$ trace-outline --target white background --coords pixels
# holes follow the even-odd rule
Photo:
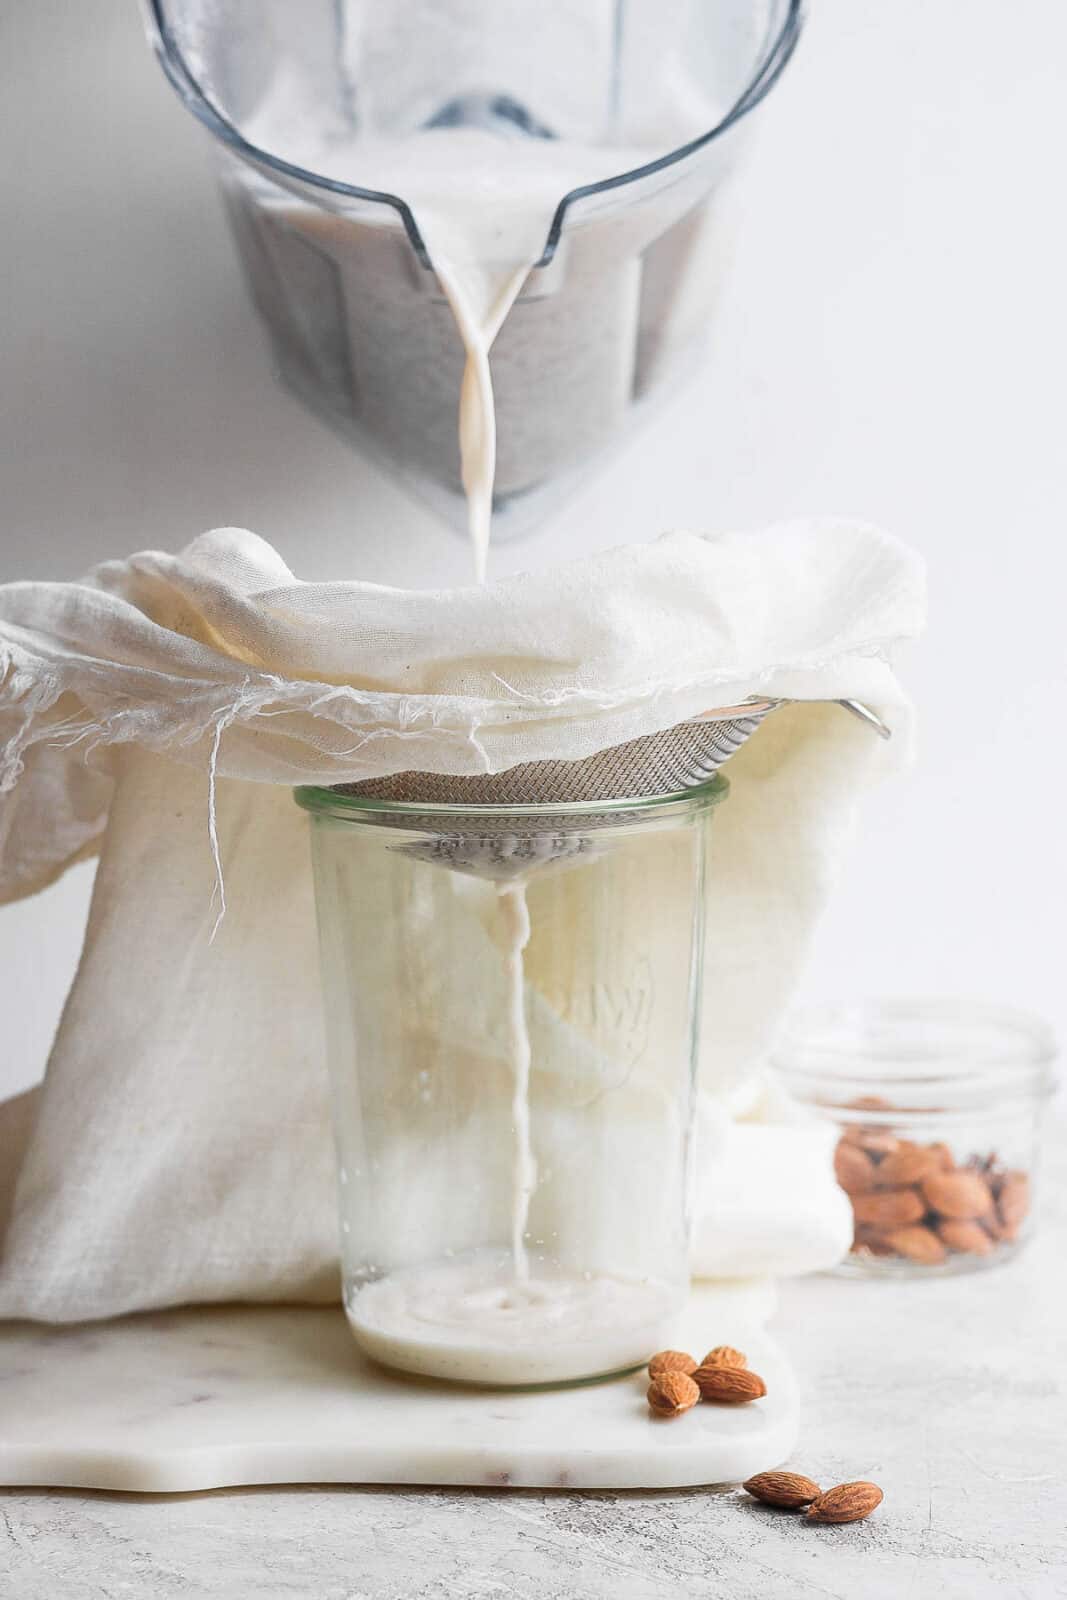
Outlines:
[[[761,113],[740,246],[709,366],[546,530],[496,555],[496,573],[680,526],[713,531],[809,512],[851,513],[880,522],[926,552],[932,585],[929,636],[900,663],[922,711],[923,746],[915,773],[873,796],[816,951],[806,992],[813,998],[911,992],[972,994],[1034,1008],[1067,1025],[1063,993],[1065,548],[1064,327],[1067,8],[1057,0],[817,0],[799,55]],[[0,15],[0,216],[0,578],[65,578],[141,547],[176,548],[207,526],[238,522],[265,534],[304,578],[349,576],[420,585],[466,581],[465,547],[275,388],[260,332],[246,303],[211,182],[208,142],[163,84],[127,0],[7,0]],[[0,1091],[37,1079],[76,959],[92,874],[84,867],[34,902],[0,911]]]

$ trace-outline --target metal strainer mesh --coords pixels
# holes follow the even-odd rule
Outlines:
[[[705,782],[748,740],[769,713],[791,701],[770,698],[719,709],[653,734],[642,736],[579,760],[544,760],[521,763],[499,773],[460,776],[414,771],[334,787],[336,793],[405,806],[405,810],[377,812],[374,822],[421,836],[397,846],[411,855],[498,882],[513,880],[537,869],[569,862],[594,850],[591,835],[627,821],[625,811],[585,809],[592,802],[612,803],[675,794]],[[834,701],[885,739],[891,731],[876,713],[856,700]],[[507,809],[578,806],[573,815]]]
[[[750,736],[773,707],[773,702],[759,702],[683,723],[657,733],[645,735],[579,760],[544,760],[522,763],[500,773],[459,776],[411,771],[384,778],[337,786],[338,792],[374,799],[412,804],[457,806],[558,805],[641,798],[668,794],[706,782]],[[531,818],[530,827],[552,828],[555,824]]]
[[[706,782],[758,727],[775,702],[757,702],[640,737],[579,760],[544,760],[522,763],[500,773],[459,776],[415,771],[338,786],[336,793],[409,806],[449,806],[447,815],[416,810],[380,815],[375,821],[426,836],[401,846],[409,854],[469,874],[501,882],[577,859],[593,849],[589,835],[627,819],[617,812],[591,813],[583,808],[593,801],[613,802],[673,794]],[[574,816],[513,812],[506,807],[583,806]]]

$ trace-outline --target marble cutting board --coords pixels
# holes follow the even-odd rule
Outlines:
[[[774,1302],[767,1283],[698,1285],[678,1331],[677,1343],[699,1355],[716,1342],[739,1345],[769,1386],[766,1399],[738,1408],[704,1405],[671,1422],[652,1419],[643,1400],[648,1379],[641,1373],[564,1389],[532,1391],[479,1390],[391,1374],[360,1357],[340,1310],[291,1307],[196,1308],[69,1327],[0,1323],[0,1484],[153,1492],[178,1492],[241,1485],[313,1482],[591,1488],[661,1488],[732,1482],[783,1462],[795,1444],[798,1405],[795,1381],[788,1363],[762,1329]]]

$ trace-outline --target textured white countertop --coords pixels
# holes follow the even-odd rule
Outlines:
[[[755,1505],[738,1492],[679,1491],[614,1493],[312,1487],[228,1491],[172,1497],[108,1495],[69,1491],[0,1491],[0,1591],[20,1600],[167,1600],[168,1596],[252,1600],[314,1595],[316,1600],[698,1600],[789,1600],[805,1596],[852,1600],[1041,1600],[1067,1594],[1067,1386],[1063,1374],[1067,1319],[1062,1268],[1063,1203],[1046,1209],[1041,1234],[1017,1262],[989,1273],[918,1283],[875,1283],[817,1278],[786,1285],[774,1331],[798,1366],[804,1393],[801,1442],[792,1464],[826,1484],[852,1477],[875,1479],[887,1497],[868,1522],[847,1527],[815,1527]],[[1062,1127],[1052,1174],[1063,1190]]]

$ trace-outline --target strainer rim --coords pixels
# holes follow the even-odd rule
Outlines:
[[[729,795],[730,781],[719,771],[704,782],[660,794],[544,803],[506,803],[480,804],[468,801],[454,803],[388,800],[377,797],[351,794],[330,786],[302,785],[294,788],[293,795],[296,804],[313,815],[332,813],[385,814],[392,816],[423,816],[446,820],[451,817],[483,818],[583,816],[601,815],[606,812],[635,813],[675,806],[687,808],[718,805]]]

